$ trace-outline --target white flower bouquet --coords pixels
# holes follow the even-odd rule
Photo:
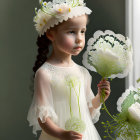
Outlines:
[[[114,139],[112,135],[114,132],[115,138],[119,138],[123,140],[138,140],[139,137],[140,139],[140,88],[138,88],[130,87],[130,88],[126,90],[118,100],[117,103],[117,110],[120,112],[116,115],[112,117],[114,117],[114,120],[110,122],[108,120],[106,123],[102,122],[106,130],[107,136],[105,136],[105,138],[109,138]]]
[[[113,32],[109,30],[104,31],[106,32],[98,31],[96,31],[93,36],[93,38],[90,38],[88,41],[87,51],[84,53],[82,62],[85,67],[100,74],[103,78],[113,78],[117,77],[119,78],[123,78],[127,76],[132,66],[132,47],[131,42],[129,38],[125,38],[124,36],[120,34],[116,34]]]
[[[131,42],[129,38],[125,38],[124,36],[120,34],[115,34],[113,31],[107,30],[104,32],[100,31],[96,31],[93,36],[93,37],[88,40],[88,44],[87,49],[83,55],[83,59],[82,62],[84,66],[92,71],[99,73],[102,77],[103,79],[106,78],[110,78],[112,79],[117,77],[119,78],[123,78],[127,76],[129,72],[132,67],[133,63],[132,58],[132,47]],[[109,115],[113,118],[112,116],[107,109],[105,105],[104,100],[105,94],[103,89],[102,93],[102,97],[101,102],[103,102],[104,108]]]

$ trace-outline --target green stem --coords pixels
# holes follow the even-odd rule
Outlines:
[[[72,7],[74,7],[74,0],[73,0]]]
[[[79,95],[78,95],[74,86],[73,87],[74,90],[76,94],[78,102],[79,114],[81,120],[81,113],[80,108],[79,101],[80,89],[81,84],[79,87]]]
[[[78,102],[79,112],[80,120],[81,118],[81,113],[80,109],[79,100],[80,92],[81,84],[80,82],[79,89]]]
[[[111,115],[106,106],[104,101],[105,95],[105,91],[104,90],[106,89],[102,89],[101,94],[101,103],[103,103],[103,106],[108,115],[115,121],[117,120]],[[102,80],[105,79],[103,76]]]
[[[110,139],[111,138],[113,140],[115,140],[109,133],[107,128],[107,133]]]
[[[47,14],[53,16],[55,16],[55,14],[51,14],[47,12],[42,8],[41,9],[42,11]]]
[[[69,100],[70,109],[71,119],[73,116],[71,105],[71,87],[70,89],[70,100],[69,98],[70,102]]]

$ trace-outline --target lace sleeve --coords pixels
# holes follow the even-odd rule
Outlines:
[[[97,108],[95,109],[92,104],[92,101],[94,97],[95,97],[93,91],[92,93],[91,85],[92,81],[92,77],[88,71],[87,69],[86,71],[86,98],[88,106],[91,116],[93,123],[95,123],[99,120],[100,114],[101,105]]]
[[[37,130],[41,130],[41,128],[38,122],[38,119],[39,117],[43,124],[48,116],[49,117],[50,117],[54,123],[57,123],[58,118],[56,113],[55,112],[53,104],[53,95],[52,97],[50,82],[49,77],[47,73],[44,69],[39,69],[36,73],[34,81],[34,94],[32,102],[28,112],[27,119],[29,121],[29,125],[32,126],[33,126],[33,133],[36,134],[37,134],[36,132]]]

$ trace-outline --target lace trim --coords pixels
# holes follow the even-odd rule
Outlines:
[[[72,11],[70,13],[66,14],[63,16],[59,18],[53,18],[45,24],[45,26],[41,28],[43,29],[38,30],[38,32],[40,36],[44,34],[45,31],[46,33],[46,30],[51,29],[49,28],[56,26],[54,25],[59,25],[57,24],[64,22],[62,21],[66,21],[70,18],[72,18],[80,16],[87,14],[87,15],[91,14],[92,11],[87,7],[80,6],[72,8]]]
[[[32,108],[31,112],[28,114],[27,120],[29,121],[29,126],[33,126],[33,134],[37,135],[37,132],[35,131],[41,130],[41,128],[38,122],[38,119],[39,117],[43,124],[48,116],[49,117],[50,117],[53,122],[56,123],[58,122],[58,118],[52,107],[47,107],[41,106],[43,107],[35,107],[34,112]]]
[[[72,68],[77,65],[76,64],[74,61],[72,66],[68,66],[64,67],[62,66],[58,66],[51,64],[47,62],[43,63],[47,65],[52,69],[59,68],[65,69],[66,67],[66,69],[68,68]]]
[[[100,114],[101,104],[98,108],[93,110],[91,116],[93,124],[94,123],[98,122],[99,120]]]

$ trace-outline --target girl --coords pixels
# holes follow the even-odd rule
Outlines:
[[[48,3],[40,1],[42,8],[35,14],[37,14],[34,21],[36,22],[36,28],[39,34],[37,42],[38,48],[39,46],[38,52],[39,52],[33,71],[35,72],[34,81],[34,94],[31,106],[30,107],[27,118],[31,126],[33,126],[33,132],[35,135],[37,130],[43,130],[38,140],[99,140],[101,139],[93,123],[97,122],[99,118],[101,105],[100,101],[101,91],[104,87],[106,95],[105,100],[109,97],[110,93],[110,83],[105,80],[101,81],[98,85],[98,92],[95,97],[91,89],[91,84],[92,78],[90,74],[86,68],[75,63],[72,59],[72,55],[76,56],[83,50],[85,43],[85,37],[86,27],[88,20],[88,16],[91,12],[91,10],[85,6],[83,0],[66,0],[56,1],[48,2]],[[48,48],[51,43],[53,49],[51,55],[47,57],[48,52]]]

